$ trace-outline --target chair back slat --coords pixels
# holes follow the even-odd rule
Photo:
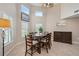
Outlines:
[[[28,35],[26,38],[26,35],[25,35],[26,47],[29,46],[33,45],[32,44],[32,35]]]
[[[36,47],[36,44],[33,44],[34,41],[32,35],[30,34],[26,36],[25,34],[25,38],[26,50],[25,55],[28,53],[32,56]],[[36,50],[37,50],[37,49],[36,48]]]

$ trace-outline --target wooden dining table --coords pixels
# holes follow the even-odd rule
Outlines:
[[[41,41],[43,37],[47,35],[47,33],[34,33],[36,34],[32,34],[33,38],[33,40],[37,41],[39,46],[38,47],[38,52],[40,55],[41,51]]]

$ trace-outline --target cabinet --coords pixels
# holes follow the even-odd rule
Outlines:
[[[61,4],[61,19],[72,17],[74,17],[75,15],[75,18],[78,13],[79,15],[79,3],[63,3],[65,4]],[[79,17],[78,15],[77,17]]]
[[[59,42],[72,44],[72,32],[66,32],[54,31],[54,41]]]

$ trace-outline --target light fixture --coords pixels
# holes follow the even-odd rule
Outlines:
[[[10,27],[10,21],[8,19],[0,18],[0,30],[1,28],[3,32],[2,36],[3,40],[3,49],[2,47],[3,51],[3,54],[2,54],[4,57],[4,43],[5,35],[4,37],[5,31],[5,29]]]
[[[54,3],[44,3],[43,6],[46,7],[53,7],[54,5]]]

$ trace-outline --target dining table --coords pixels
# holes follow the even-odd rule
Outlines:
[[[48,33],[34,33],[36,34],[32,34],[33,40],[37,41],[38,43],[38,52],[40,55],[41,51],[41,42],[42,38],[46,36]]]

